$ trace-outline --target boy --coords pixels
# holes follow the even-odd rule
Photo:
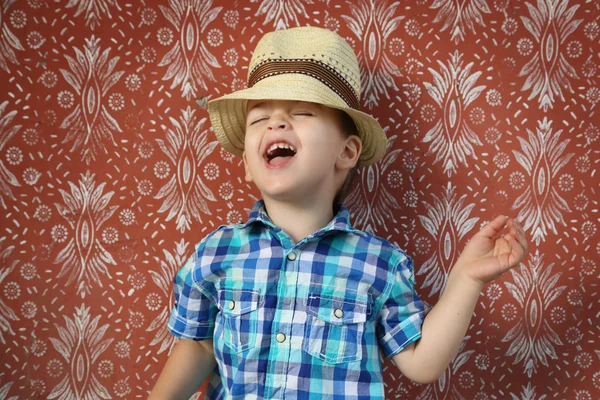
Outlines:
[[[446,289],[436,306],[430,310],[414,292],[413,262],[401,249],[382,239],[351,228],[347,209],[338,204],[340,188],[347,186],[348,175],[356,167],[375,163],[384,153],[387,139],[376,119],[359,111],[360,78],[357,59],[349,45],[338,34],[318,28],[304,27],[268,33],[259,41],[250,62],[248,88],[209,102],[209,112],[215,133],[225,148],[243,158],[247,181],[255,183],[264,198],[255,205],[247,223],[220,227],[204,239],[175,279],[176,302],[167,328],[179,339],[151,394],[150,399],[188,399],[213,371],[206,398],[263,399],[383,399],[384,395],[381,360],[390,357],[404,375],[420,383],[435,382],[453,358],[465,334],[482,286],[519,263],[528,248],[523,230],[513,221],[499,215],[470,240],[449,276]],[[507,222],[510,232],[499,234]]]

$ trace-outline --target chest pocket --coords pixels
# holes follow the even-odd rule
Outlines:
[[[368,315],[370,311],[370,301],[366,300],[342,298],[310,293],[307,305],[307,321],[303,346],[303,350],[312,356],[328,363],[335,364],[362,360],[363,342],[363,336]]]
[[[226,345],[237,354],[255,347],[258,319],[258,309],[260,305],[260,296],[258,291],[235,289],[221,289],[219,292],[219,306],[222,324],[220,332],[214,332],[220,335]]]

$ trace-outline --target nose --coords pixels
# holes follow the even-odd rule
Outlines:
[[[283,130],[287,129],[288,125],[288,121],[280,114],[282,113],[278,113],[274,115],[273,115],[270,120],[268,125],[268,129],[271,130]]]

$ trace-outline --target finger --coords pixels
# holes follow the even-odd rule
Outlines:
[[[513,268],[519,265],[521,261],[522,261],[527,250],[527,244],[524,238],[519,234],[517,238],[511,235],[512,244],[511,242],[512,249],[509,258],[512,262],[510,262],[510,268]]]
[[[494,238],[495,235],[506,225],[507,217],[502,215],[499,215],[492,220],[482,228],[478,234],[486,237],[490,239]]]
[[[526,251],[527,253],[528,246],[525,232],[518,222],[518,221],[512,219],[511,218],[510,222],[511,226],[512,224],[511,233],[516,240],[521,246],[525,254]]]
[[[524,231],[516,219],[512,218],[507,221],[507,225],[512,228],[513,228],[518,232],[520,232],[524,234]]]
[[[520,221],[514,220],[514,225],[518,232],[521,232],[522,235],[525,236],[525,231],[519,222]]]
[[[502,253],[504,256],[503,261],[500,265],[501,273],[505,273],[515,267],[520,263],[515,260],[520,260],[521,256],[520,255],[523,251],[520,245],[515,239],[513,235],[509,233],[506,233],[501,236],[506,242],[509,247],[508,251]]]
[[[521,231],[516,237],[516,239],[522,248],[525,254],[528,250],[528,244],[525,233]]]

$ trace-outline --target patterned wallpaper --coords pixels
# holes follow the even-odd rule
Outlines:
[[[450,268],[468,239],[495,215],[502,213],[518,217],[530,240],[530,250],[521,266],[484,288],[464,344],[444,376],[434,385],[418,385],[401,376],[390,362],[384,365],[389,399],[566,399],[589,400],[600,398],[599,290],[600,242],[598,205],[600,146],[600,79],[600,3],[595,0],[409,0],[398,1],[270,0],[230,1],[218,0],[2,0],[0,14],[0,207],[0,399],[144,399],[155,382],[175,341],[165,327],[173,300],[172,279],[202,237],[222,224],[243,221],[259,193],[243,181],[240,160],[220,150],[207,118],[206,100],[245,86],[248,59],[260,35],[274,29],[302,25],[322,26],[338,32],[354,47],[362,67],[363,109],[375,115],[386,129],[390,143],[383,161],[361,171],[348,203],[356,226],[396,242],[414,257],[420,294],[433,304],[440,297]]]

